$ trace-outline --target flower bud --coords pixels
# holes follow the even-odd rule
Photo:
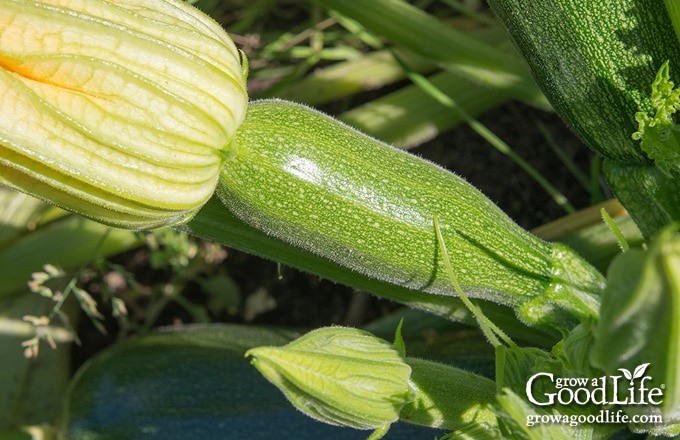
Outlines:
[[[396,421],[403,406],[414,398],[410,382],[411,368],[391,344],[364,331],[352,328],[338,327],[328,327],[315,330],[282,347],[259,347],[249,350],[246,355],[265,378],[278,387],[295,407],[312,418],[329,424],[364,429],[386,430],[392,422]]]
[[[222,162],[232,151],[234,134],[244,117],[247,100],[245,80],[234,43],[217,23],[180,0],[125,0],[113,2],[98,0],[4,0],[0,6],[0,182],[101,222],[127,228],[150,228],[180,222],[191,217],[214,192]]]

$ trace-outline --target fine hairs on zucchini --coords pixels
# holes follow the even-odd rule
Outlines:
[[[566,328],[583,319],[596,317],[599,293],[604,287],[603,277],[569,248],[544,242],[519,227],[479,191],[459,177],[434,164],[387,145],[313,109],[286,101],[267,100],[250,103],[245,120],[236,135],[237,154],[225,162],[217,192],[225,205],[245,222],[278,238],[369,276],[402,286],[441,295],[456,295],[448,279],[443,259],[439,252],[433,221],[436,216],[461,287],[471,297],[494,301],[514,308],[519,318],[530,325]]]

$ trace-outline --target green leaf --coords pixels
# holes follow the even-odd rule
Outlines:
[[[553,347],[552,352],[561,363],[565,372],[572,377],[582,377],[586,376],[592,378],[600,376],[601,372],[593,368],[590,364],[589,359],[589,355],[594,339],[593,333],[594,325],[589,322],[585,322],[572,329],[566,337]]]
[[[630,414],[661,414],[664,418],[664,426],[638,425],[634,429],[659,433],[677,433],[680,426],[680,346],[680,236],[677,225],[663,230],[651,243],[648,251],[632,250],[621,255],[614,260],[608,272],[608,285],[603,297],[600,320],[595,331],[596,340],[591,353],[591,363],[611,375],[621,375],[620,368],[632,372],[639,366],[650,363],[647,373],[651,378],[646,388],[659,387],[663,389],[663,403],[659,405],[629,405],[624,408]]]
[[[47,205],[35,198],[22,193],[2,188],[0,188],[0,249],[6,246],[23,235],[30,232],[31,228],[35,228],[42,212],[47,208]]]
[[[505,437],[536,440],[549,439],[605,439],[614,431],[621,429],[621,425],[607,424],[587,423],[587,418],[597,416],[602,408],[592,403],[563,405],[559,403],[559,386],[555,383],[562,378],[575,377],[590,382],[588,378],[592,370],[584,371],[573,371],[570,367],[580,368],[580,363],[564,366],[563,361],[570,362],[569,358],[582,352],[582,345],[588,347],[589,331],[588,326],[579,326],[561,343],[554,348],[557,355],[531,347],[497,347],[497,354],[498,416],[500,428]],[[532,396],[536,401],[547,404],[539,406],[531,404],[529,400]],[[578,422],[579,418],[586,419],[586,422]],[[549,379],[546,375],[553,375]],[[574,346],[576,350],[570,351]]]
[[[635,117],[639,124],[638,130],[633,135],[633,139],[639,140],[642,149],[662,172],[670,177],[673,169],[676,173],[680,172],[680,128],[673,119],[673,115],[680,107],[680,89],[674,88],[674,83],[670,80],[669,71],[669,64],[667,60],[660,68],[652,85],[651,99],[655,112],[652,116],[643,111],[637,112]]]
[[[27,290],[26,284],[30,279],[32,273],[41,269],[47,263],[59,266],[65,270],[76,269],[89,262],[97,255],[110,256],[138,246],[142,241],[131,231],[113,228],[76,216],[67,216],[16,240],[9,246],[0,249],[0,298]]]
[[[318,106],[348,96],[358,93],[377,89],[403,80],[405,76],[403,71],[395,61],[390,50],[378,50],[340,63],[336,63],[328,67],[316,70],[299,80],[279,88],[274,95],[265,92],[257,94],[257,98],[276,97],[309,105]],[[409,51],[399,49],[398,53],[412,63],[415,69],[430,72],[437,68],[432,62]],[[370,80],[367,80],[367,74],[370,74]]]
[[[524,392],[527,383],[532,375],[538,372],[551,372],[558,376],[562,374],[562,364],[549,352],[533,347],[514,347],[498,346],[496,349],[496,381],[499,392],[506,388],[518,392]]]
[[[676,35],[680,38],[680,3],[675,0],[665,0],[664,2],[675,31]]]
[[[505,438],[510,438],[518,440],[542,440],[546,439],[557,440],[569,440],[578,439],[588,440],[593,438],[592,426],[582,425],[570,426],[569,421],[569,416],[557,412],[531,406],[517,394],[506,388],[497,398],[501,411],[499,411],[499,424]],[[559,422],[543,423],[534,421],[537,416],[553,417]]]

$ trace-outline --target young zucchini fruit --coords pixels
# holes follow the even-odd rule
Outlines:
[[[460,285],[470,297],[482,298],[513,307],[520,319],[529,324],[553,328],[567,328],[584,318],[595,318],[598,308],[598,295],[605,285],[602,276],[566,246],[544,242],[519,227],[479,191],[459,177],[431,163],[382,143],[312,109],[285,101],[268,100],[250,103],[244,122],[236,135],[237,154],[225,162],[217,193],[230,210],[247,223],[276,237],[371,277],[409,288],[441,295],[455,295],[439,251],[434,225],[436,215]]]

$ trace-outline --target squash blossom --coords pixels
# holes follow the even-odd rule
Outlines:
[[[415,398],[410,380],[411,368],[391,344],[367,332],[355,328],[337,327],[328,327],[315,330],[282,347],[259,347],[249,350],[246,355],[265,378],[275,385],[297,409],[315,419],[329,424],[375,431],[371,439],[381,438],[393,422],[397,421],[402,408]]]
[[[234,151],[233,138],[246,113],[247,93],[239,54],[231,39],[218,24],[194,8],[175,0],[3,0],[0,6],[0,183],[43,199],[100,222],[133,229],[151,228],[188,220],[214,192],[222,163]]]

